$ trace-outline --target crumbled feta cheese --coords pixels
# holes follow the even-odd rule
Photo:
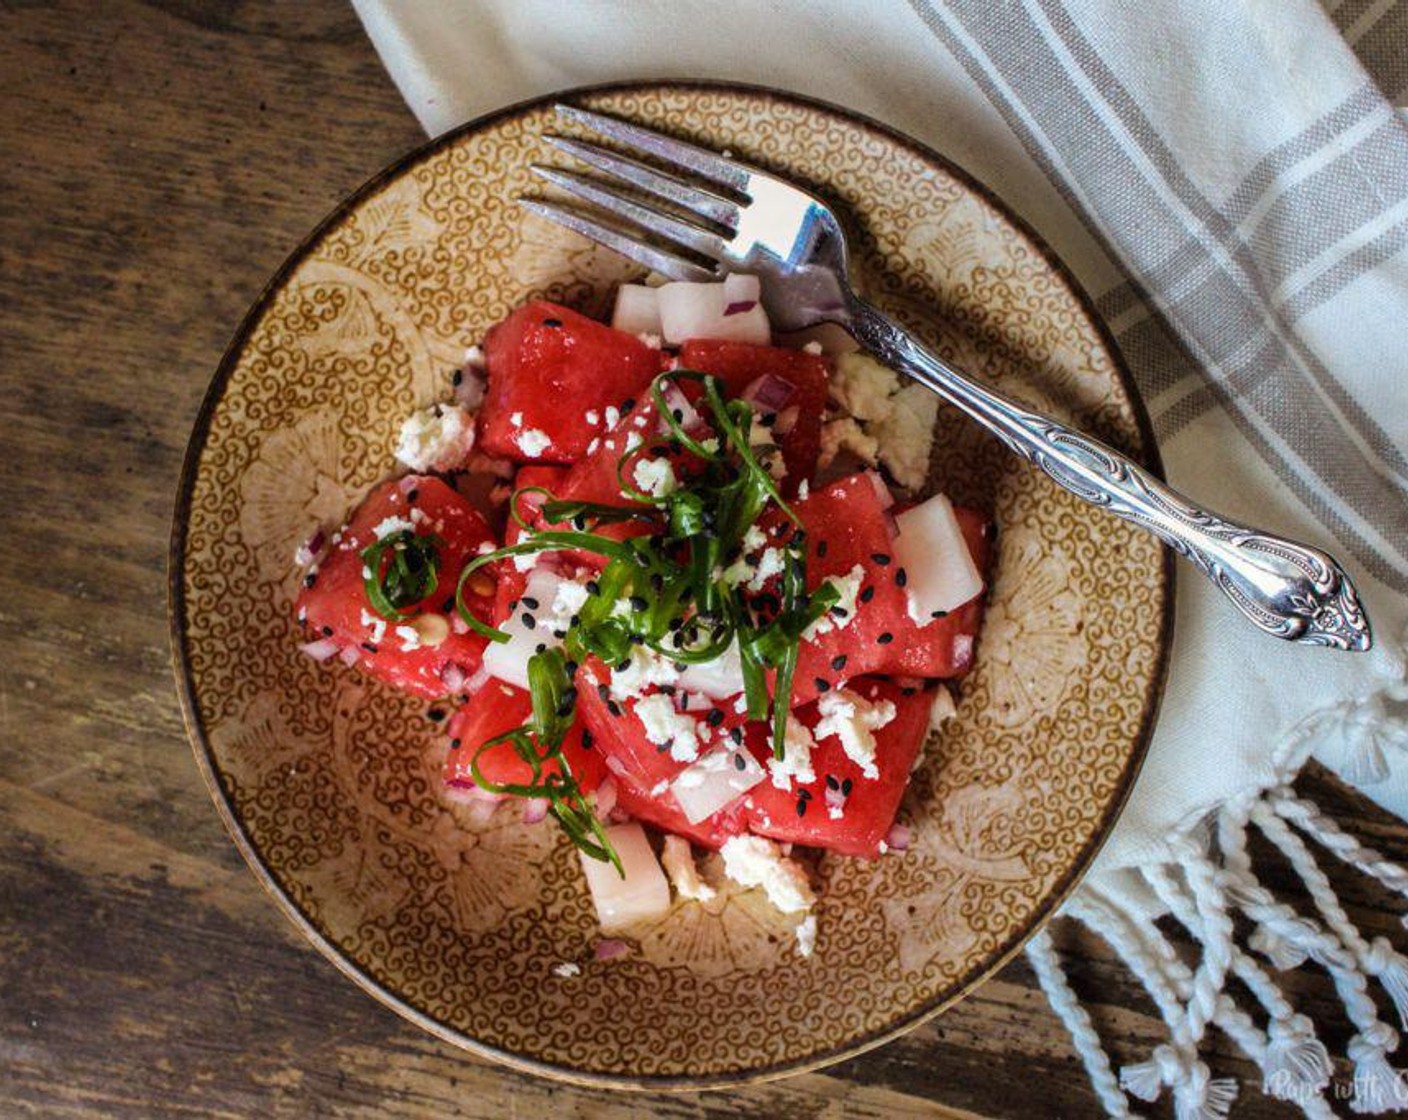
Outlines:
[[[686,714],[676,712],[670,697],[660,693],[656,693],[639,700],[635,707],[635,713],[642,723],[647,740],[656,746],[668,747],[670,755],[676,761],[693,762],[698,756],[698,739],[695,720]]]
[[[539,558],[538,554],[532,553],[526,553],[524,554],[515,554],[512,559],[515,570],[519,572],[524,572],[531,571],[536,565]]]
[[[781,790],[791,789],[792,782],[807,783],[816,781],[811,759],[811,753],[815,745],[814,737],[798,717],[791,715],[787,721],[784,739],[783,757],[779,759],[772,754],[767,760],[773,786]]]
[[[571,978],[580,975],[581,971],[580,966],[573,962],[563,962],[553,966],[551,972],[556,976],[562,978]]]
[[[593,438],[588,445],[587,450],[588,454],[592,454],[596,452],[600,446],[601,440],[598,438]]]
[[[661,856],[661,863],[680,898],[701,901],[708,901],[714,898],[717,892],[700,878],[688,840],[676,835],[665,834]]]
[[[662,348],[663,344],[663,338],[658,334],[643,332],[636,335],[648,348],[658,350]]]
[[[409,652],[420,648],[422,643],[420,633],[411,625],[397,625],[394,630],[395,635],[401,640],[400,650],[404,652]]]
[[[878,779],[879,773],[875,764],[876,742],[873,732],[889,724],[897,716],[893,701],[881,700],[873,703],[849,689],[840,689],[822,694],[816,703],[821,717],[814,729],[815,738],[820,739],[835,736],[840,740],[844,753],[860,767],[864,776],[871,779]]]
[[[650,686],[673,685],[679,680],[680,672],[671,661],[644,646],[633,646],[626,668],[612,667],[609,687],[612,698],[623,701],[640,697]],[[623,602],[630,611],[629,600],[618,600],[617,609]]]
[[[809,914],[800,924],[795,931],[798,953],[804,957],[810,957],[814,949],[817,932],[817,923],[815,915]]]
[[[678,480],[672,465],[668,459],[654,459],[644,458],[637,461],[634,467],[633,476],[635,484],[640,491],[655,497],[664,497],[678,490]]]
[[[874,465],[879,451],[879,442],[869,435],[851,417],[841,417],[823,424],[820,441],[819,466],[828,467],[842,449],[849,451],[865,462]]]
[[[775,843],[762,837],[745,835],[728,838],[720,850],[727,876],[744,887],[762,887],[771,903],[781,911],[791,913],[809,910],[815,904],[815,897],[803,869],[793,861],[784,857]]]
[[[415,527],[412,521],[394,515],[384,519],[374,527],[373,531],[376,539],[380,540],[401,531],[407,531],[414,532]]]
[[[744,714],[748,711],[748,704],[746,694],[740,694],[736,700],[734,706],[735,713]]]
[[[476,369],[485,369],[487,364],[485,355],[481,347],[477,345],[472,345],[465,350],[464,359],[464,365],[469,368]]]
[[[632,430],[628,435],[624,449],[624,454],[629,455],[644,444],[643,436],[638,431]]]
[[[386,627],[386,621],[364,609],[360,613],[360,623],[369,628],[368,640],[374,645],[379,645],[384,638]]]
[[[935,424],[939,403],[937,395],[921,385],[913,384],[902,389],[895,397],[895,407],[890,417],[870,428],[879,445],[879,458],[896,482],[909,489],[917,489],[923,486],[927,478]]]
[[[607,406],[604,411],[606,430],[614,429],[619,423],[620,419],[620,410],[614,406]]]
[[[802,347],[803,352],[817,356],[821,356],[825,351],[822,345],[819,341],[813,340],[808,342]]]
[[[402,423],[395,452],[397,460],[416,471],[436,470],[449,471],[462,465],[474,447],[475,437],[474,416],[464,407],[457,403],[436,405],[416,411]]]
[[[523,420],[523,416],[522,412],[513,412],[510,417],[510,423],[516,427],[521,427]]]
[[[785,570],[784,554],[782,550],[770,547],[763,550],[755,563],[750,563],[745,554],[723,571],[722,580],[732,586],[745,584],[748,590],[756,592],[761,590],[770,579],[781,574]]]
[[[797,490],[797,497],[799,501],[806,501],[810,495],[810,487],[809,480],[803,479],[800,483]]]
[[[515,438],[515,442],[524,453],[532,457],[538,457],[551,446],[551,439],[543,431],[536,429],[528,429],[518,433]]]
[[[550,628],[565,630],[591,596],[584,583],[571,580],[563,580],[558,587],[550,609]]]
[[[865,574],[864,568],[857,563],[845,577],[827,576],[823,582],[836,590],[839,597],[833,608],[814,621],[803,633],[803,639],[811,640],[834,629],[846,628],[855,617],[858,597]]]
[[[679,679],[679,685],[693,692],[701,693],[713,699],[732,697],[742,692],[745,686],[742,671],[741,656],[736,639],[717,657],[706,662],[688,664]]]
[[[830,394],[851,416],[860,421],[881,421],[889,418],[895,407],[894,397],[900,391],[900,380],[894,372],[871,357],[860,352],[838,356],[834,372],[829,381]]]
[[[600,413],[594,409],[590,409],[585,412],[584,417],[587,423],[594,426],[600,423]]]

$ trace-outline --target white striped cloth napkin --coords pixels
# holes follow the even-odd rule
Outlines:
[[[1198,577],[1180,579],[1175,658],[1160,725],[1135,793],[1100,861],[1062,912],[1104,935],[1148,988],[1170,1025],[1167,1043],[1115,1074],[1089,1018],[1068,988],[1047,933],[1027,953],[1110,1115],[1131,1116],[1130,1096],[1151,1100],[1169,1090],[1179,1118],[1225,1116],[1238,1088],[1201,1062],[1198,1045],[1213,1025],[1227,1032],[1264,1072],[1262,1089],[1324,1117],[1331,1066],[1314,1024],[1287,1001],[1272,976],[1310,959],[1331,972],[1352,1026],[1353,1109],[1370,1113],[1408,1108],[1408,1088],[1390,1064],[1399,1034],[1377,1014],[1370,984],[1381,985],[1408,1022],[1408,962],[1384,938],[1366,940],[1346,917],[1317,862],[1329,852],[1408,895],[1408,874],[1359,844],[1289,786],[1312,753],[1396,814],[1408,817],[1408,694],[1403,643],[1408,611],[1408,124],[1393,105],[1408,89],[1408,0],[1036,0],[716,0],[712,3],[498,0],[458,5],[399,0],[352,0],[391,75],[431,135],[504,104],[570,86],[645,76],[736,80],[792,90],[868,113],[943,152],[992,185],[1051,242],[1091,293],[1115,333],[1150,408],[1171,482],[1229,516],[1329,548],[1352,570],[1378,634],[1377,652],[1360,657],[1294,647],[1261,636]],[[1320,916],[1299,917],[1258,884],[1245,841],[1253,828],[1281,849],[1306,882]],[[1152,921],[1168,913],[1202,948],[1187,965]],[[1244,1008],[1226,989],[1234,975],[1251,998]],[[1236,915],[1251,936],[1233,938]]]

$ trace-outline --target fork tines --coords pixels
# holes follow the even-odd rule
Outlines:
[[[590,204],[594,210],[542,199],[518,199],[526,208],[673,279],[708,280],[719,277],[718,261],[726,250],[727,239],[736,231],[748,172],[715,153],[632,124],[565,105],[557,105],[558,114],[635,151],[647,153],[671,167],[669,172],[595,144],[560,136],[546,136],[549,144],[609,177],[603,181],[578,173],[536,164],[530,170],[565,193]],[[661,208],[655,199],[674,210]]]

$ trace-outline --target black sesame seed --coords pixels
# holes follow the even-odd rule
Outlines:
[[[807,809],[807,801],[804,799],[799,799],[796,805],[796,812],[798,817],[800,818],[804,817]]]
[[[439,722],[443,720],[446,714],[444,710],[437,708],[432,708],[427,713],[427,718],[433,722]]]
[[[829,609],[829,613],[839,618],[844,618],[848,616],[850,612],[846,608],[839,605],[834,605]]]
[[[863,603],[869,603],[875,594],[875,590],[873,586],[868,586],[862,590],[859,596],[859,600]]]
[[[521,621],[526,628],[530,630],[535,629],[536,625],[536,617],[528,611],[524,611],[520,616]]]
[[[562,629],[554,629],[552,632],[553,636],[558,639],[565,639],[567,635],[567,631]]]
[[[408,503],[412,503],[416,501],[419,495],[418,489],[412,488],[407,494],[407,499]]]
[[[600,587],[599,582],[593,579],[586,581],[585,588],[590,595],[597,595],[600,591]]]
[[[308,573],[303,580],[303,586],[310,589],[315,585],[317,577],[316,573]]]
[[[328,626],[321,627],[321,632],[323,636],[331,636],[334,632],[332,627]]]
[[[673,409],[671,414],[676,423],[682,423],[684,418],[683,410],[677,408]]]
[[[561,320],[554,318],[547,318],[543,320],[542,326],[549,328],[559,328],[563,325]]]
[[[907,574],[905,568],[901,567],[896,570],[895,577],[895,584],[900,587],[905,587],[907,583]]]
[[[563,691],[556,714],[560,717],[565,717],[571,713],[575,707],[577,701],[578,695],[576,688],[570,686]]]
[[[891,562],[891,558],[888,554],[876,552],[871,554],[871,560],[879,566],[887,566]]]
[[[667,740],[667,741],[656,746],[657,754],[663,754],[669,750],[673,740]]]
[[[829,682],[822,678],[814,678],[814,683],[818,692],[823,693],[829,691],[831,686]]]
[[[729,735],[735,744],[741,745],[744,738],[743,730],[739,727],[734,727],[729,730]]]
[[[587,520],[585,515],[579,514],[572,519],[571,523],[576,530],[583,531],[587,528]]]
[[[379,650],[377,646],[369,642],[363,642],[360,647],[371,653],[375,653]]]
[[[629,414],[636,404],[636,400],[633,398],[628,398],[623,401],[620,407],[620,412],[622,416]]]
[[[934,619],[946,618],[949,612],[945,610],[935,610],[931,612],[931,618]]]
[[[760,423],[764,426],[771,427],[775,424],[777,417],[776,413],[768,412],[770,413],[764,413],[760,418]]]
[[[823,558],[827,555],[828,549],[828,544],[824,539],[818,543],[816,550],[816,554],[818,558]]]
[[[617,664],[615,668],[617,672],[624,672],[629,669],[632,663],[631,658],[626,658]]]
[[[458,737],[450,739],[450,745],[451,749],[458,749],[462,744],[462,739]]]
[[[508,609],[510,613],[516,610],[519,604],[519,600],[515,597],[508,605]]]
[[[813,796],[812,792],[809,790],[804,788],[799,790],[799,797],[804,800],[811,800]]]
[[[622,714],[620,706],[616,701],[607,699],[606,706],[610,714],[614,717],[618,717]]]
[[[746,762],[742,754],[735,754],[733,759],[735,770],[744,771],[747,766]]]
[[[592,734],[589,730],[584,729],[582,733],[582,744],[585,749],[592,749],[594,742],[594,738]]]
[[[463,371],[458,369],[453,371],[451,378],[452,385],[456,387],[460,386],[463,381]]]
[[[643,612],[647,610],[649,606],[649,602],[643,596],[636,595],[630,597],[629,602],[633,610],[637,612]]]
[[[453,596],[444,600],[442,604],[442,612],[448,614],[452,612],[455,608],[455,600]]]
[[[845,795],[849,796],[853,787],[853,782],[851,778],[845,778],[841,784],[841,792]]]
[[[580,622],[580,614],[573,614],[569,620],[569,628],[577,626]]]
[[[658,686],[658,691],[663,694],[669,696],[674,696],[676,692],[675,686],[670,684],[662,684]]]
[[[649,581],[652,589],[658,594],[664,590],[664,578],[659,572],[651,574]]]
[[[545,643],[538,643],[535,648],[535,652],[539,654],[546,652],[547,647]]]
[[[534,597],[529,596],[525,596],[521,598],[522,605],[532,610],[537,610],[540,606],[539,600]]]
[[[883,645],[891,643],[893,640],[893,634],[889,632],[884,632],[877,637],[877,643]]]
[[[914,696],[918,690],[911,686],[906,686],[901,689],[902,696],[907,697]]]
[[[675,632],[681,629],[684,624],[684,618],[676,617],[670,620],[667,625],[668,631]]]
[[[602,701],[607,701],[609,698],[610,690],[606,684],[598,684],[597,689],[597,694]]]
[[[721,725],[725,717],[724,713],[719,709],[715,708],[711,708],[707,714],[706,719],[710,726],[717,727]]]
[[[835,791],[839,791],[841,785],[834,775],[828,774],[825,779],[826,785],[829,790]]]
[[[572,660],[566,660],[564,667],[566,674],[570,677],[574,676],[579,667],[577,662]]]
[[[841,654],[832,659],[831,666],[835,671],[839,672],[844,669],[847,661],[847,655]]]

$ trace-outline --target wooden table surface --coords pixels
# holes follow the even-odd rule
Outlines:
[[[166,622],[166,550],[180,463],[197,406],[235,325],[284,256],[343,195],[423,137],[342,0],[284,4],[204,0],[42,4],[0,1],[0,762],[0,1115],[457,1115],[885,1117],[1094,1115],[1098,1108],[1080,1066],[1024,963],[1013,964],[949,1013],[894,1043],[823,1072],[733,1091],[659,1098],[579,1089],[504,1071],[432,1038],[373,1001],[306,944],[257,885],[226,836],[191,757],[175,697]],[[1163,1035],[1150,1003],[1102,944],[1061,930],[1074,981],[1120,1060],[1142,1057]],[[1395,858],[1408,856],[1406,829],[1314,775],[1304,784],[1357,833]],[[1367,934],[1397,932],[1400,903],[1359,878],[1336,876],[1343,900]],[[1340,1053],[1349,1034],[1328,979],[1309,970],[1286,983]],[[1252,1087],[1253,1068],[1216,1034],[1209,1061]],[[1294,1116],[1293,1110],[1244,1090],[1237,1117]]]

